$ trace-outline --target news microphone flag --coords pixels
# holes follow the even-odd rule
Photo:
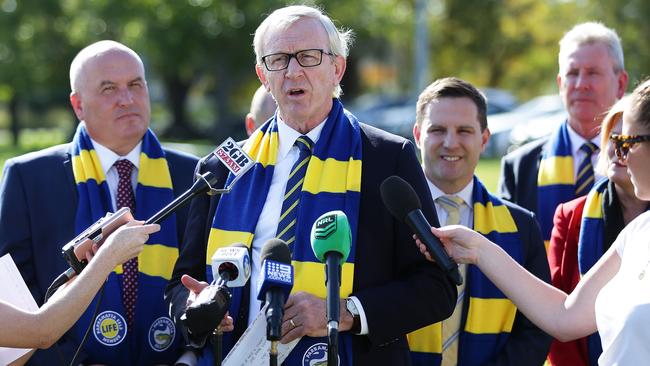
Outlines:
[[[225,274],[228,279],[224,284],[231,288],[244,286],[250,277],[251,273],[251,263],[248,249],[243,243],[237,243],[230,246],[219,248],[213,255],[211,259],[212,263],[212,269],[213,279],[223,278]]]
[[[287,299],[293,286],[294,274],[293,267],[291,264],[291,253],[286,243],[278,239],[271,239],[265,245],[262,250],[262,266],[260,274],[261,281],[258,293],[258,300],[262,301],[266,301],[266,294],[270,288],[281,288],[285,300]]]

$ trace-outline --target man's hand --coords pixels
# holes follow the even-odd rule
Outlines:
[[[298,292],[290,295],[285,305],[285,310],[282,327],[282,336],[281,343],[285,344],[290,342],[305,335],[313,337],[323,337],[327,336],[327,309],[326,300],[305,292]],[[345,302],[342,298],[339,302],[340,312],[339,331],[346,331],[352,329],[353,319],[352,315],[348,313],[345,307]]]
[[[206,288],[209,284],[203,281],[199,281],[188,275],[183,275],[181,279],[182,284],[190,291],[190,293],[187,300],[186,307],[192,304],[201,291]],[[229,313],[226,313],[219,326],[219,329],[224,332],[228,332],[234,330],[234,323],[233,319],[229,315]]]

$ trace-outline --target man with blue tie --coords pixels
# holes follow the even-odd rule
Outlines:
[[[278,105],[277,113],[248,138],[243,148],[257,163],[237,183],[229,195],[195,200],[192,204],[187,232],[192,235],[185,243],[166,293],[174,318],[178,320],[186,308],[189,293],[183,284],[188,284],[185,274],[210,282],[212,253],[218,248],[240,241],[251,249],[253,270],[249,285],[241,291],[235,291],[230,309],[235,331],[224,333],[224,350],[228,350],[259,313],[260,303],[257,299],[260,250],[269,239],[279,237],[291,247],[295,278],[293,289],[286,303],[282,327],[282,344],[301,338],[284,363],[288,365],[309,365],[327,357],[326,293],[324,268],[312,251],[309,238],[312,225],[324,212],[342,210],[349,220],[352,240],[350,253],[342,268],[338,357],[341,365],[406,365],[410,364],[406,333],[449,317],[456,297],[455,289],[439,267],[427,262],[413,245],[410,230],[390,215],[382,203],[378,186],[389,176],[398,175],[411,184],[424,204],[423,211],[432,224],[439,224],[413,146],[409,141],[361,123],[342,106],[340,82],[345,72],[351,33],[337,29],[330,18],[318,9],[307,6],[289,6],[274,11],[259,26],[254,37],[257,75],[264,86],[272,94]],[[204,167],[225,178],[222,167],[209,165]],[[210,358],[212,347],[206,347],[202,355]]]
[[[624,95],[628,79],[624,66],[623,52],[620,39],[615,31],[599,23],[590,22],[576,25],[561,39],[558,59],[559,71],[556,78],[560,94],[567,112],[567,118],[550,136],[526,144],[503,158],[498,192],[501,197],[536,213],[547,248],[553,225],[553,217],[557,206],[587,193],[599,177],[594,175],[594,166],[598,156],[601,120],[613,104]]]
[[[440,222],[446,225],[462,225],[475,229],[499,245],[523,266],[544,281],[550,281],[549,269],[539,229],[533,213],[496,197],[488,191],[474,173],[481,154],[490,136],[486,116],[486,100],[482,93],[471,84],[459,79],[450,77],[437,80],[426,88],[419,96],[413,133],[422,158],[422,165]],[[522,315],[512,303],[475,266],[459,265],[465,281],[458,288],[458,299],[452,317],[409,334],[408,338],[414,365],[520,365],[524,359],[527,365],[542,365],[545,359],[552,339]]]

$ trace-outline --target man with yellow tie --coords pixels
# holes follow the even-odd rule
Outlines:
[[[533,213],[496,197],[488,191],[474,173],[481,154],[491,135],[487,127],[485,96],[471,84],[456,78],[444,78],[434,82],[420,94],[417,104],[416,122],[413,130],[414,138],[422,157],[422,165],[440,222],[446,225],[462,225],[475,229],[499,245],[524,267],[546,282],[550,281],[549,269],[539,227]],[[458,288],[458,299],[452,317],[409,334],[408,338],[413,365],[521,365],[542,365],[549,350],[551,338],[525,318],[509,300],[475,266],[461,265],[460,269],[465,281]]]

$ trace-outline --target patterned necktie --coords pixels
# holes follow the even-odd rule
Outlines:
[[[132,329],[134,318],[137,295],[138,273],[138,258],[136,257],[129,260],[123,264],[122,289],[122,300],[126,312],[128,329]],[[117,209],[124,207],[128,207],[135,213],[135,197],[132,185],[131,175],[134,165],[128,160],[122,159],[113,163],[116,169],[119,177],[116,201]]]
[[[311,150],[313,146],[313,142],[308,137],[303,135],[296,139],[295,144],[299,149],[299,156],[292,168],[288,179],[283,200],[280,219],[278,224],[276,237],[284,241],[290,245],[295,241],[295,230],[299,200],[304,179],[308,164],[311,157]]]
[[[442,347],[443,351],[442,356],[442,366],[457,365],[458,341],[461,323],[465,284],[466,280],[459,286],[457,286],[458,298],[454,310],[451,316],[442,322]],[[456,225],[460,223],[460,208],[464,201],[458,196],[453,195],[451,196],[441,196],[435,200],[447,213],[447,217],[445,225]],[[461,275],[466,278],[467,265],[461,264],[459,268]]]
[[[586,155],[582,162],[580,164],[578,169],[578,173],[576,177],[576,181],[575,185],[576,189],[576,197],[582,196],[588,193],[592,187],[594,183],[594,171],[591,159],[592,154],[598,150],[598,146],[591,142],[585,142],[580,148]]]

